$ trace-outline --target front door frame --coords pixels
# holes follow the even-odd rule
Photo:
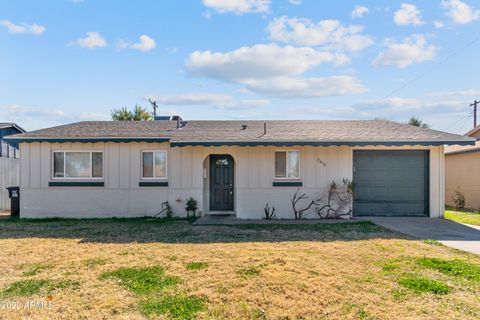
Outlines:
[[[235,161],[232,155],[228,154],[210,154],[208,162],[208,182],[207,186],[209,189],[209,196],[208,203],[209,213],[214,214],[233,214],[235,206]],[[224,209],[215,208],[214,202],[215,193],[213,190],[214,186],[214,182],[213,175],[216,173],[212,169],[215,161],[221,158],[225,158],[225,157],[229,158],[229,165],[231,172],[231,179],[228,184],[230,189],[229,202],[228,206]]]

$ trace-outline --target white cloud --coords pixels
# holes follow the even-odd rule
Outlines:
[[[160,104],[171,105],[204,105],[221,104],[231,100],[232,98],[231,96],[222,94],[204,93],[183,93],[185,94],[171,95],[167,95],[153,96],[152,98]]]
[[[107,44],[106,40],[102,37],[100,33],[96,32],[86,32],[86,37],[77,39],[73,44],[77,45],[83,48],[93,49],[97,47],[103,47],[107,46]]]
[[[394,13],[394,20],[395,24],[400,25],[410,25],[417,26],[423,24],[423,23],[420,10],[418,10],[416,6],[411,4],[403,3],[402,2],[400,9]]]
[[[192,53],[186,62],[186,66],[190,73],[194,75],[240,84],[250,91],[278,97],[316,97],[334,95],[340,95],[363,92],[367,89],[351,76],[311,77],[301,77],[302,74],[324,63],[343,64],[349,60],[343,55],[334,54],[324,51],[318,51],[309,47],[297,47],[289,46],[281,47],[275,44],[261,44],[250,47],[243,47],[227,53],[206,51],[197,51]]]
[[[156,45],[155,40],[146,35],[141,35],[138,43],[135,43],[131,45],[131,48],[136,49],[140,51],[145,52],[152,50]]]
[[[372,38],[366,35],[360,34],[364,28],[358,25],[348,26],[344,26],[337,20],[322,20],[316,23],[308,19],[290,18],[283,16],[270,22],[267,28],[270,39],[281,42],[290,43],[297,45],[310,46],[321,46],[330,47],[338,50],[347,51],[359,51],[373,44]]]
[[[299,5],[301,4],[303,0],[289,0],[289,3],[293,5]]]
[[[480,96],[480,89],[472,89],[468,90],[450,91],[437,92],[433,92],[429,94],[430,96],[443,97],[471,97]]]
[[[274,44],[259,44],[249,47],[242,47],[233,51],[224,53],[220,52],[202,51],[194,51],[189,57],[186,63],[187,69],[193,74],[232,82],[236,82],[247,79],[269,78],[288,75],[298,75],[314,67],[327,62],[344,64],[348,59],[343,55],[337,55],[324,51],[318,51],[312,48],[306,47],[297,47],[289,46],[281,47]]]
[[[432,45],[427,45],[425,37],[422,35],[413,35],[406,38],[400,43],[390,39],[385,39],[385,50],[379,53],[372,63],[375,66],[388,66],[392,65],[400,68],[404,68],[412,64],[432,60],[435,58],[437,48]]]
[[[268,95],[280,97],[295,98],[320,97],[329,96],[337,96],[351,94],[363,93],[368,90],[358,80],[351,76],[344,76],[316,77],[307,77],[303,78],[289,77],[277,77],[269,79],[256,79],[246,80],[244,83],[249,90]]]
[[[445,23],[441,21],[437,20],[439,21],[434,21],[434,24],[435,28],[439,29],[443,29],[445,27]]]
[[[423,115],[430,115],[434,113],[438,114],[461,111],[464,110],[465,102],[458,100],[436,100],[420,98],[412,98],[393,97],[376,101],[367,101],[355,104],[352,107],[358,111],[368,115],[389,115],[394,117],[400,115],[406,116]]]
[[[366,7],[361,5],[357,5],[353,10],[351,13],[351,17],[354,18],[360,18],[364,16],[366,14],[370,13],[370,10]]]
[[[32,129],[37,129],[43,127],[52,126],[74,122],[90,120],[109,120],[109,115],[105,114],[85,113],[69,113],[59,109],[27,107],[13,104],[5,105],[0,106],[0,119],[9,122],[15,122],[25,128]]]
[[[0,20],[0,26],[1,26],[5,27],[8,31],[9,33],[14,34],[18,34],[22,33],[26,34],[41,35],[45,32],[46,28],[43,26],[33,23],[35,24],[29,24],[23,23],[19,24],[15,24],[8,20]]]
[[[467,24],[476,20],[480,19],[480,10],[477,10],[471,6],[459,0],[443,0],[441,3],[442,8],[446,9],[446,14],[454,23],[459,24]]]
[[[146,35],[141,35],[139,38],[139,42],[135,43],[131,43],[121,39],[116,44],[117,48],[124,49],[128,48],[138,50],[143,52],[147,52],[155,48],[156,44],[155,40],[150,37]]]
[[[220,109],[247,109],[263,107],[269,105],[271,101],[264,99],[236,100],[230,95],[207,93],[182,93],[184,94],[172,95],[162,95],[150,97],[158,103],[164,105],[175,105],[179,106],[196,105],[205,105],[214,107]]]
[[[165,48],[165,51],[169,53],[170,54],[174,54],[178,51],[178,47],[167,47],[169,48]]]
[[[202,0],[202,3],[207,7],[219,13],[233,13],[239,15],[247,13],[265,13],[270,11],[270,0]]]

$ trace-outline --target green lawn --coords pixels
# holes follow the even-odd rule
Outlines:
[[[480,319],[480,257],[444,246],[434,241],[420,241],[368,222],[297,225],[291,224],[261,225],[207,226],[194,225],[183,220],[147,219],[91,219],[79,220],[65,219],[31,220],[0,219],[0,267],[0,301],[21,303],[18,308],[0,309],[0,319],[163,319],[167,320],[212,319],[303,319],[307,320],[328,319]]]
[[[445,218],[456,222],[480,226],[480,214],[479,212],[469,211],[465,210],[459,211],[452,209],[447,209],[445,212]]]

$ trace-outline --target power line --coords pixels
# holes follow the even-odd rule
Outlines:
[[[470,113],[465,116],[465,115],[461,117],[456,121],[453,123],[452,123],[446,127],[445,127],[440,130],[445,131],[453,127],[458,123],[463,120],[465,120],[463,124],[462,123],[462,127],[464,126],[466,122],[470,119],[472,115]]]
[[[442,65],[458,54],[471,46],[480,40],[480,36],[474,37],[474,39],[450,54],[443,59],[415,77],[410,79],[405,83],[399,87],[391,91],[381,98],[370,104],[365,105],[361,108],[371,107],[385,99],[402,90],[425,76],[434,70],[438,67]]]

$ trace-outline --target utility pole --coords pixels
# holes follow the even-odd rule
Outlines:
[[[150,102],[153,108],[153,112],[154,118],[154,120],[156,116],[156,112],[158,107],[157,102],[149,98],[149,102]]]
[[[469,105],[474,107],[474,128],[478,127],[477,126],[477,105],[480,104],[480,101],[475,100],[472,104]]]

